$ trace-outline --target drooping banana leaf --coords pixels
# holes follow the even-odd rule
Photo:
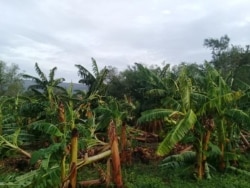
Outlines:
[[[45,133],[50,134],[52,136],[57,136],[59,137],[63,135],[63,133],[53,124],[43,121],[38,121],[36,122],[35,122],[31,124],[30,125],[32,129],[41,131]]]
[[[178,124],[174,127],[160,144],[157,150],[157,154],[161,156],[168,154],[177,143],[182,140],[182,139],[194,125],[196,123],[197,119],[196,115],[191,109],[182,120],[180,120]]]
[[[168,117],[172,115],[170,114],[174,114],[179,113],[179,115],[184,115],[183,113],[171,110],[172,109],[155,109],[151,110],[148,110],[142,113],[142,115],[138,120],[139,125],[141,123],[147,122],[159,119],[163,119]]]

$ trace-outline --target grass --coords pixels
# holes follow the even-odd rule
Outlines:
[[[249,176],[242,175],[236,174],[229,172],[225,173],[213,172],[212,175],[212,179],[208,180],[197,181],[191,177],[191,174],[188,169],[160,169],[156,164],[152,165],[139,164],[134,166],[127,168],[123,170],[123,176],[126,187],[131,188],[162,188],[166,187],[179,188],[209,188],[213,187],[228,188],[244,188],[249,187]]]
[[[168,187],[173,188],[211,188],[215,187],[226,188],[243,188],[250,187],[249,182],[249,176],[239,174],[230,171],[223,173],[215,171],[211,172],[212,178],[209,180],[203,180],[199,181],[195,180],[192,176],[192,168],[167,169],[163,169],[159,167],[157,162],[152,162],[148,164],[144,164],[140,162],[129,166],[122,167],[123,180],[125,188],[164,188]],[[90,179],[98,178],[98,174],[96,169],[92,166],[85,166],[79,173],[80,179],[85,180]],[[102,167],[105,171],[105,167],[103,163]]]

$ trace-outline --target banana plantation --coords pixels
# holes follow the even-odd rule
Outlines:
[[[43,188],[56,187],[60,188],[93,187],[156,187],[249,187],[250,167],[250,59],[249,45],[245,48],[233,45],[229,48],[229,39],[226,35],[218,39],[206,39],[203,44],[212,51],[212,60],[206,61],[202,64],[190,63],[184,63],[174,66],[164,63],[147,67],[139,62],[119,73],[115,67],[106,67],[100,70],[95,59],[91,58],[93,69],[89,70],[81,64],[74,65],[79,78],[79,83],[84,85],[88,89],[74,90],[74,83],[70,83],[67,88],[61,85],[66,79],[56,77],[57,67],[52,67],[47,76],[36,62],[34,66],[37,75],[19,74],[17,66],[7,70],[5,63],[1,61],[0,74],[0,187],[16,187]],[[23,84],[27,79],[32,81],[28,88],[23,88]]]

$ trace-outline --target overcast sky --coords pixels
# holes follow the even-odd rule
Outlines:
[[[92,71],[91,56],[96,59],[99,68],[110,65],[116,67],[121,71],[137,62],[149,65],[160,64],[164,61],[173,65],[182,62],[192,62],[201,63],[211,58],[210,50],[202,46],[205,38],[219,38],[226,34],[230,37],[232,44],[245,46],[250,43],[250,0],[149,0],[0,0],[0,59],[9,64],[13,63],[18,64],[22,72],[36,76],[34,65],[36,61],[42,70],[47,74],[50,69],[57,66],[56,78],[63,77],[69,82],[79,81],[75,64],[80,64]]]

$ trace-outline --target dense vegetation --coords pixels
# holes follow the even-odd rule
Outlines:
[[[57,66],[51,69],[49,75],[45,75],[36,62],[35,67],[37,76],[19,73],[17,65],[7,66],[4,62],[0,61],[0,174],[0,186],[7,187],[80,187],[95,185],[101,186],[132,187],[239,187],[246,187],[250,172],[249,153],[250,127],[249,122],[250,108],[250,78],[249,74],[250,66],[250,57],[249,46],[244,47],[229,45],[230,39],[226,35],[218,39],[205,39],[204,45],[212,50],[212,60],[202,64],[190,63],[182,63],[177,66],[172,67],[168,64],[154,65],[147,67],[139,62],[119,73],[115,67],[109,67],[99,70],[96,61],[92,58],[92,71],[88,70],[82,65],[75,65],[80,78],[78,82],[86,85],[88,89],[74,91],[72,85],[66,89],[60,86],[65,78],[56,78]],[[22,83],[23,79],[33,80],[34,84],[29,86],[28,90],[24,90]]]

